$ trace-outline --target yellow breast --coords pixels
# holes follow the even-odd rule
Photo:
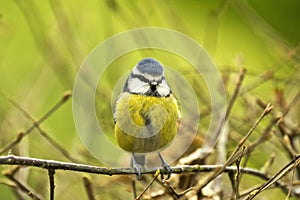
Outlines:
[[[178,121],[180,117],[180,114],[176,100],[172,94],[168,97],[158,97],[139,95],[127,93],[123,93],[119,98],[116,104],[115,113],[116,124],[115,125],[115,133],[117,141],[121,148],[129,152],[142,153],[146,153],[160,150],[170,144],[177,132],[178,128]]]

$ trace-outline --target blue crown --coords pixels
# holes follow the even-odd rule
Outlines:
[[[137,69],[142,73],[148,74],[154,76],[161,76],[163,73],[163,66],[156,60],[152,58],[145,58],[137,64]]]

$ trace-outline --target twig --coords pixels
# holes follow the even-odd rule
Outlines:
[[[241,179],[240,164],[242,158],[243,152],[240,157],[236,160],[236,164],[237,170],[235,180],[236,191],[234,192],[236,192],[235,195],[235,199],[238,199],[239,197],[239,188]],[[245,149],[245,147],[244,147],[242,151],[246,150]]]
[[[230,114],[235,101],[236,101],[237,98],[243,81],[246,73],[246,69],[242,67],[241,69],[240,67],[239,75],[236,84],[236,86],[228,104],[224,118],[219,122],[219,126],[216,132],[215,136],[218,137],[221,133],[227,121]]]
[[[89,179],[88,177],[83,177],[84,186],[89,200],[96,200],[96,199],[92,185],[92,184]]]
[[[262,119],[272,111],[273,108],[274,107],[269,104],[268,103],[264,110],[260,117],[259,117],[255,123],[248,132],[240,141],[238,145],[237,149],[238,151],[250,136],[258,125]]]
[[[175,196],[175,199],[177,199],[181,197],[189,192],[193,191],[193,188],[189,188],[181,192],[178,192],[174,189],[175,188],[171,186],[170,183],[166,182],[166,184],[171,193],[174,198]]]
[[[294,106],[296,105],[300,98],[300,93],[299,91],[285,107],[284,105],[284,108],[280,117],[278,117],[273,114],[273,118],[278,121],[279,121],[277,128],[280,131],[275,130],[274,132],[276,137],[282,145],[284,147],[285,151],[288,155],[290,159],[293,159],[296,154],[297,156],[298,152],[299,152],[294,144],[295,138],[294,140],[295,135],[291,134],[289,134],[288,130],[290,129],[285,122],[285,117],[293,107]],[[300,173],[300,169],[298,166],[297,168],[297,173],[298,177]],[[259,102],[258,100],[260,106],[264,104],[260,99]],[[292,130],[289,131],[293,132]],[[281,134],[278,133],[280,132]]]
[[[296,154],[297,155],[296,151],[293,148],[291,144],[291,141],[287,134],[288,133],[283,132],[282,128],[281,130],[281,126],[280,123],[278,127],[276,127],[280,130],[278,132],[277,130],[274,131],[274,134],[280,143],[284,148],[286,153],[288,154],[289,158],[293,158]],[[282,133],[280,134],[279,132],[280,131]]]
[[[48,173],[50,186],[50,200],[54,200],[54,193],[55,185],[54,178],[55,170],[53,169],[48,169]]]
[[[1,149],[0,150],[0,155],[7,151],[9,151],[12,147],[16,145],[20,142],[21,142],[21,141],[25,135],[23,131],[19,132],[16,136],[15,139],[14,139],[4,147]]]
[[[134,179],[133,178],[132,182],[133,196],[135,200],[137,196],[136,184],[136,180]]]
[[[16,185],[17,188],[21,190],[24,194],[26,194],[30,197],[35,200],[41,200],[42,198],[31,189],[30,190],[28,186],[26,186],[14,177],[15,170],[12,172],[3,172],[4,177],[5,176]]]
[[[251,145],[246,149],[245,154],[249,154],[248,155],[255,150],[256,147],[262,143],[268,138],[271,131],[275,124],[277,124],[277,123],[281,118],[279,117],[277,118],[272,118],[270,121],[268,125],[265,129],[263,133],[260,138]]]
[[[47,169],[60,170],[66,170],[70,171],[91,173],[95,174],[110,175],[108,176],[117,175],[121,175],[136,174],[135,170],[131,168],[112,168],[100,167],[88,165],[79,164],[49,160],[40,159],[23,157],[11,155],[6,156],[0,156],[0,165],[14,165],[35,167]],[[172,173],[177,174],[199,172],[210,172],[215,171],[223,167],[223,165],[188,165],[182,166],[171,167]],[[269,177],[263,173],[257,170],[250,168],[240,168],[240,173],[252,175],[264,180],[269,180]],[[235,166],[226,166],[224,170],[225,173],[236,173],[237,169]],[[276,186],[280,188],[285,192],[288,192],[287,186],[279,182],[275,182]],[[142,171],[142,174],[155,174],[158,169],[146,169]],[[160,168],[160,173],[165,173],[167,172],[164,168]],[[194,188],[188,188],[187,192],[196,189]]]
[[[42,168],[46,169],[63,170],[82,172],[97,174],[110,175],[108,176],[117,175],[121,175],[136,174],[136,171],[132,168],[111,168],[94,166],[88,165],[71,163],[65,162],[61,162],[52,160],[48,160],[32,158],[16,156],[12,155],[6,156],[0,156],[0,165],[13,165],[28,166]],[[172,173],[176,174],[196,172],[209,172],[217,169],[224,166],[222,165],[195,165],[191,166],[187,165],[185,166],[177,166],[171,168]],[[253,174],[253,173],[257,175],[262,174],[247,168],[240,168],[241,172]],[[157,169],[147,169],[142,171],[142,174],[155,174]],[[224,170],[232,171],[236,172],[236,167],[228,167]],[[160,168],[160,173],[166,173],[166,170],[164,168]]]
[[[240,92],[243,97],[246,93],[247,94],[256,88],[269,81],[273,79],[274,77],[275,72],[276,74],[276,69],[271,69],[273,70],[269,70],[260,74],[255,74],[256,78],[252,81],[244,86],[243,90]],[[275,65],[274,68],[276,67]]]
[[[0,165],[14,165],[35,167],[47,169],[62,170],[91,173],[94,174],[99,174],[111,176],[114,175],[121,175],[136,174],[136,171],[132,168],[115,168],[101,167],[89,165],[80,164],[64,162],[60,162],[58,161],[41,159],[24,157],[12,155],[6,156],[0,156]],[[219,168],[224,165],[185,165],[183,166],[179,166],[171,167],[172,173],[177,174],[199,172],[210,172]],[[249,168],[240,168],[241,173],[251,174],[267,180],[268,179],[264,174],[257,170]],[[142,174],[155,174],[158,169],[146,169],[142,171]],[[236,172],[236,167],[230,166],[225,168],[224,172]],[[164,168],[160,168],[160,173],[165,173],[167,172]]]
[[[67,159],[72,162],[78,162],[78,160],[72,157],[68,151],[56,141],[48,134],[44,131],[38,126],[37,129],[42,136],[55,148]]]
[[[254,186],[252,187],[247,189],[243,192],[241,193],[239,197],[240,199],[244,197],[248,197],[246,196],[250,195],[251,192],[256,190],[259,189],[260,186]],[[274,189],[271,187],[269,188],[267,189]],[[287,194],[287,191],[286,192]]]
[[[291,101],[287,106],[285,111],[283,112],[283,116],[286,116],[288,114],[292,107],[296,105],[296,104],[300,99],[300,92],[297,93],[297,94]]]
[[[226,123],[230,114],[235,101],[236,101],[237,98],[243,81],[246,73],[246,69],[242,67],[243,68],[240,68],[239,74],[236,85],[235,89],[231,98],[226,109],[224,116],[221,116],[221,118],[217,125],[217,127],[215,133],[212,135],[214,135],[214,139],[211,139],[214,141],[219,137],[223,130],[224,126]],[[207,155],[207,151],[203,152],[203,148],[199,148],[188,156],[180,159],[179,163],[184,163],[184,164],[193,162],[195,160],[200,160],[198,159],[202,157],[202,155]]]
[[[246,200],[250,200],[252,199],[260,193],[267,189],[268,188],[274,183],[278,181],[279,179],[285,175],[291,170],[300,164],[300,155],[299,155],[297,156],[296,156],[294,160],[293,160],[284,167],[277,173],[273,176],[266,182],[263,184],[257,189],[251,192],[246,199]]]
[[[43,130],[41,128],[29,113],[19,104],[12,98],[10,98],[1,93],[2,97],[3,96],[15,107],[28,119],[32,121],[32,123],[36,125],[36,128],[41,135],[53,146],[63,155],[70,161],[75,162],[77,162],[77,160],[72,157],[67,150],[64,149],[60,144],[50,137],[50,135],[48,134]],[[66,91],[63,97],[64,101],[68,101],[67,100],[71,95],[70,91]],[[23,134],[20,136],[18,135],[14,144],[15,145],[19,142],[20,142],[24,134]]]
[[[151,186],[160,174],[160,170],[156,170],[156,171],[152,180],[146,187],[142,192],[142,193],[135,198],[136,200],[140,200],[141,198],[145,193]]]
[[[206,179],[203,183],[198,185],[197,189],[199,190],[206,186],[207,184],[218,176],[224,171],[226,167],[230,165],[243,154],[247,151],[244,151],[240,152],[240,149],[253,132],[258,125],[264,117],[268,114],[269,114],[273,107],[268,104],[267,106],[261,115],[254,124],[248,132],[240,141],[238,145],[234,151],[231,155],[227,160],[223,166],[218,169]]]
[[[236,190],[236,189],[235,174],[233,172],[229,172],[228,175],[231,185],[232,189],[232,191],[230,199],[233,200],[235,198]]]
[[[275,158],[275,154],[273,153],[272,153],[269,160],[267,160],[267,161],[264,165],[261,170],[262,172],[268,175],[269,173],[269,171],[274,162]]]
[[[11,188],[13,192],[13,193],[16,197],[16,199],[21,200],[25,200],[25,198],[20,194],[19,189],[14,183],[10,182],[8,182],[0,181],[0,184],[2,184]]]
[[[230,100],[227,108],[225,117],[225,121],[227,121],[228,118],[232,109],[234,103],[240,91],[242,83],[244,79],[246,73],[246,69],[242,67],[241,69],[240,67],[240,70],[238,80],[237,80],[235,89]]]
[[[288,193],[285,200],[288,200],[291,194],[292,190],[293,182],[294,182],[295,170],[293,170],[291,176],[290,184]]]
[[[39,125],[47,119],[57,110],[70,98],[71,94],[70,92],[66,92],[60,101],[57,103],[45,114],[37,121],[33,123],[33,125],[24,132],[18,134],[16,138],[17,139],[15,139],[9,143],[4,147],[0,150],[0,155],[9,150],[17,144],[21,142],[25,135],[29,134],[34,128],[39,127]],[[24,110],[10,98],[4,96],[6,98],[16,107],[21,110]],[[23,112],[26,117],[32,118],[25,112]],[[1,93],[2,97],[3,95],[3,93]]]

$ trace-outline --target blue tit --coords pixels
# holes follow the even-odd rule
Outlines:
[[[157,152],[163,166],[166,170],[169,178],[170,177],[171,171],[170,167],[163,158],[159,152],[170,144],[176,135],[178,129],[180,118],[180,112],[178,103],[171,90],[165,78],[163,66],[156,60],[152,58],[145,58],[138,63],[133,69],[127,79],[122,92],[116,102],[114,114],[115,126],[115,136],[120,147],[125,150],[132,153],[131,166],[136,170],[138,179],[140,177],[142,168],[145,164],[145,153]]]

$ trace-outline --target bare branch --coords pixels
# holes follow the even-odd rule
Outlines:
[[[16,185],[16,187],[20,190],[25,194],[26,194],[30,197],[35,200],[40,200],[42,199],[39,194],[38,194],[32,190],[29,186],[27,186],[23,183],[17,179],[16,179],[14,175],[19,168],[16,168],[11,171],[8,171],[2,172],[4,175],[5,176]]]
[[[35,121],[33,117],[17,102],[12,98],[10,98],[1,93],[0,94],[1,94],[28,119],[31,121],[32,121],[33,125],[36,125],[36,128],[41,135],[53,146],[64,156],[70,161],[75,162],[77,162],[77,160],[71,156],[67,150],[65,149],[48,134],[43,130],[41,128],[37,121]],[[19,143],[23,137],[25,135],[22,132],[18,134],[16,138],[11,144],[13,146]],[[66,91],[62,98],[60,102],[66,102],[69,98],[71,95],[70,91]]]
[[[154,175],[153,179],[151,181],[143,191],[140,195],[135,198],[136,200],[140,200],[141,198],[145,193],[151,186],[157,178],[159,176],[160,172],[161,171],[157,170]]]
[[[110,175],[108,176],[117,175],[121,175],[136,174],[136,171],[132,168],[114,168],[102,167],[80,164],[72,163],[41,159],[24,157],[12,155],[6,156],[0,156],[0,165],[14,165],[35,167],[47,169],[60,170],[66,170],[70,171],[83,172],[95,174]],[[170,168],[174,174],[188,173],[199,172],[209,172],[218,169],[224,165],[184,165],[182,166],[178,166]],[[241,173],[251,174],[259,177],[268,181],[268,177],[259,171],[249,168],[240,168]],[[155,174],[158,169],[146,169],[142,171],[142,174]],[[228,166],[230,167],[225,167],[225,172],[236,172],[236,167],[232,166]],[[164,168],[160,168],[160,173],[164,174],[168,172]]]
[[[54,178],[55,170],[53,169],[48,169],[48,173],[50,186],[50,200],[54,200],[54,193],[55,185]]]
[[[244,79],[246,73],[246,69],[242,67],[241,69],[240,67],[239,75],[236,85],[235,89],[231,98],[228,105],[226,112],[225,120],[226,122],[228,118],[234,103],[236,99],[237,98],[241,88],[242,83]]]
[[[1,149],[0,150],[0,155],[9,150],[16,145],[21,142],[25,135],[29,134],[29,133],[37,127],[39,127],[39,125],[47,119],[58,109],[70,98],[71,94],[70,92],[66,92],[59,102],[54,105],[48,112],[41,117],[38,121],[34,122],[32,126],[30,127],[24,132],[19,133],[16,138],[11,142]],[[22,111],[24,111],[17,103],[10,98],[4,96],[6,98],[16,107]],[[26,116],[30,118],[32,117],[28,116],[28,114],[29,113],[23,112],[25,116]],[[3,96],[3,93],[0,93],[2,96]]]
[[[96,199],[92,185],[92,184],[89,179],[88,177],[83,177],[84,186],[89,200],[96,200]]]
[[[240,69],[238,78],[236,84],[235,89],[227,107],[225,112],[219,122],[217,122],[218,124],[215,133],[213,134],[215,139],[217,139],[220,135],[222,132],[227,121],[233,106],[237,98],[241,88],[242,83],[244,79],[246,73],[246,69],[242,67]],[[182,163],[187,164],[185,163],[190,163],[194,160],[197,160],[203,156],[201,155],[207,155],[208,155],[206,151],[203,153],[203,149],[201,148],[199,148],[193,153],[186,157],[181,159],[179,162]]]
[[[234,189],[236,189],[234,199],[238,199],[240,193],[239,189],[241,180],[240,163],[242,158],[243,152],[239,158],[238,156],[238,159],[236,161],[237,172],[235,178],[235,184],[236,188]],[[245,149],[245,147],[244,147],[242,151],[246,150]]]
[[[110,168],[93,166],[89,165],[79,164],[64,162],[60,162],[52,160],[48,160],[16,156],[12,155],[6,156],[0,156],[0,165],[14,165],[35,167],[47,169],[58,170],[66,170],[70,171],[91,173],[95,174],[110,175],[108,176],[117,175],[121,175],[136,174],[136,171],[132,168]],[[172,173],[177,174],[187,173],[206,172],[210,172],[225,167],[222,165],[184,165],[182,166],[171,167]],[[251,175],[267,181],[271,180],[267,175],[257,170],[250,168],[240,168],[240,173]],[[272,179],[272,183],[275,183],[277,187],[281,188],[284,192],[288,192],[287,188],[290,184],[285,184],[278,181],[281,178],[277,174],[276,179]],[[237,166],[226,166],[222,172],[229,173],[237,173]],[[155,174],[157,171],[157,169],[146,169],[142,171],[142,174]],[[292,167],[295,167],[296,163],[298,165],[300,161],[300,155],[291,163],[293,163]],[[167,173],[167,171],[163,168],[159,168],[160,173]],[[194,190],[196,188],[190,188],[188,191]]]
[[[285,175],[291,170],[293,169],[300,164],[300,155],[299,155],[297,156],[296,156],[294,160],[293,160],[284,167],[277,173],[273,176],[266,182],[263,184],[257,189],[251,192],[249,196],[245,199],[247,200],[251,200],[252,199],[260,193],[267,189],[268,188],[273,184],[279,180],[279,179]],[[290,190],[289,191],[290,193]]]
[[[202,183],[198,185],[198,190],[199,190],[206,186],[209,182],[213,180],[223,172],[226,168],[226,167],[230,165],[243,155],[247,150],[240,151],[241,148],[246,141],[250,136],[261,121],[267,114],[269,114],[272,109],[272,108],[269,103],[261,115],[250,129],[246,135],[241,139],[238,145],[234,151],[231,155],[227,160],[223,166],[218,169],[212,174]]]

